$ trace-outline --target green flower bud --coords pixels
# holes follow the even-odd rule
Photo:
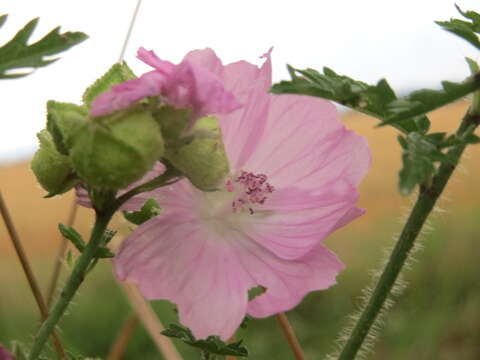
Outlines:
[[[69,155],[69,150],[72,146],[72,140],[77,131],[84,126],[86,122],[87,112],[86,108],[74,104],[57,102],[51,100],[47,102],[47,129],[52,136],[56,147],[59,152],[64,155]]]
[[[166,148],[165,157],[191,181],[194,186],[204,191],[209,191],[217,189],[221,185],[225,178],[229,173],[229,165],[223,143],[219,124],[216,118],[212,117],[206,117],[197,121],[191,132],[191,136],[186,137]]]
[[[52,195],[59,194],[69,190],[75,183],[75,179],[72,172],[71,162],[69,158],[59,153],[56,148],[51,134],[47,130],[43,130],[37,134],[40,144],[40,148],[35,154],[31,163],[31,167],[38,181],[44,189],[48,191]]]
[[[144,175],[164,153],[163,139],[158,125],[149,113],[138,109],[119,113],[89,121],[74,137],[71,154],[73,166],[78,175],[87,183],[95,187],[110,189],[117,189],[124,188]]]
[[[166,142],[169,141],[175,141],[179,139],[183,134],[185,128],[191,116],[191,109],[178,109],[174,107],[170,106],[163,106],[156,108],[153,114],[154,117],[161,127],[162,133]]]

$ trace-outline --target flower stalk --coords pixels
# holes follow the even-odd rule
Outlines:
[[[104,237],[104,233],[110,220],[115,212],[111,210],[104,212],[97,211],[95,224],[91,234],[90,240],[78,260],[65,286],[47,318],[39,329],[29,356],[29,360],[36,360],[40,355],[47,339],[52,332],[67,308],[84,279],[86,273]]]
[[[404,265],[425,222],[443,191],[458,163],[466,147],[465,143],[452,148],[446,155],[451,161],[442,163],[429,185],[421,185],[418,197],[385,268],[368,302],[343,348],[337,360],[353,360],[360,349],[371,328],[380,312]],[[456,133],[459,138],[463,138],[473,133],[480,123],[480,107],[472,105],[462,121]]]

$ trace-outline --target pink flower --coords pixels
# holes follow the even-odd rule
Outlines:
[[[334,284],[336,276],[345,266],[320,242],[330,234],[364,213],[355,204],[358,198],[357,186],[369,168],[370,153],[365,139],[345,129],[338,117],[335,107],[327,101],[303,96],[271,95],[267,93],[271,85],[271,65],[268,53],[261,69],[243,60],[224,67],[211,49],[190,52],[184,60],[199,65],[213,72],[245,106],[227,115],[218,116],[231,169],[223,190],[214,192],[200,192],[186,180],[152,192],[164,210],[162,215],[151,219],[135,230],[124,243],[114,262],[118,279],[134,281],[147,299],[167,299],[177,304],[181,323],[189,327],[197,339],[216,334],[225,340],[232,335],[247,314],[256,317],[264,317],[292,309],[311,291],[326,289]],[[248,301],[248,290],[259,286],[266,288],[266,292]]]
[[[0,360],[15,360],[14,356],[4,348],[4,346],[0,344]]]
[[[206,115],[217,114],[226,114],[240,107],[240,104],[231,92],[225,90],[224,85],[213,70],[201,63],[190,60],[191,56],[187,55],[179,65],[175,65],[167,61],[160,60],[153,51],[148,51],[141,47],[138,51],[137,57],[155,69],[138,78],[130,80],[112,87],[110,91],[100,95],[93,101],[91,111],[92,116],[106,115],[116,110],[123,109],[146,97],[153,96],[161,96],[167,104],[180,108],[190,108],[192,112],[192,123],[197,119]]]

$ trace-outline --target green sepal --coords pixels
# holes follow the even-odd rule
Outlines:
[[[72,145],[72,140],[76,133],[85,125],[87,116],[87,110],[83,107],[69,103],[62,103],[51,100],[47,102],[47,129],[52,136],[57,149],[62,155],[68,155]]]
[[[220,127],[216,118],[212,117],[205,117],[198,120],[195,125],[191,130],[191,135],[180,139],[179,141],[173,144],[167,144],[165,152],[165,158],[169,161],[189,179],[194,186],[201,190],[206,191],[216,190],[229,173],[229,165],[227,156],[224,147],[221,134]]]
[[[37,134],[40,144],[40,145],[31,162],[31,167],[38,181],[43,188],[51,194],[58,194],[63,193],[71,189],[75,184],[75,177],[72,172],[71,162],[69,158],[59,153],[56,148],[51,135],[47,130],[43,130]]]
[[[161,208],[157,201],[153,198],[149,198],[142,207],[139,211],[123,211],[124,217],[130,222],[136,225],[140,225],[152,218],[159,215],[161,212]]]
[[[170,324],[169,327],[161,332],[163,335],[174,338],[178,338],[188,345],[195,347],[214,355],[229,355],[241,357],[248,357],[248,351],[242,344],[242,340],[228,344],[224,342],[217,336],[210,336],[206,339],[202,340],[196,340],[192,333],[188,328],[174,324]]]
[[[80,32],[72,32],[60,33],[60,27],[55,28],[45,36],[33,44],[27,44],[37,24],[39,19],[35,18],[29,22],[8,42],[0,48],[0,79],[16,78],[25,76],[31,73],[30,71],[12,74],[6,74],[7,70],[31,68],[39,68],[55,62],[59,58],[51,59],[45,59],[44,57],[58,54],[85,40],[88,36]],[[6,20],[6,14],[0,18],[0,27]]]
[[[98,79],[88,88],[87,88],[82,97],[84,103],[88,108],[95,98],[102,93],[109,91],[112,86],[116,85],[136,77],[135,75],[126,63],[125,61],[120,63],[115,63],[103,76]]]
[[[109,189],[117,189],[124,188],[144,175],[164,153],[164,147],[163,140],[159,126],[148,112],[140,109],[133,109],[125,112],[112,114],[111,116],[103,117],[97,121],[91,121],[77,133],[73,140],[74,144],[71,151],[71,155],[73,166],[78,175],[88,184],[95,187]]]
[[[181,137],[190,118],[191,114],[191,109],[178,109],[174,107],[170,106],[161,106],[159,107],[152,104],[154,109],[153,114],[155,119],[161,127],[162,133],[165,139],[171,142],[177,140]],[[156,99],[152,99],[153,103],[157,101]]]

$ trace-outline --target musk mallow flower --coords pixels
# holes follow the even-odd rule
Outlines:
[[[176,65],[168,61],[161,60],[153,51],[148,51],[142,47],[138,49],[137,57],[155,69],[136,78],[112,87],[108,92],[101,94],[93,101],[90,114],[94,116],[106,115],[118,110],[127,108],[141,99],[152,96],[157,96],[161,99],[161,103],[184,109],[189,109],[192,111],[190,125],[197,119],[207,115],[228,113],[242,106],[231,92],[227,91],[215,72],[211,70],[200,62],[192,61],[188,55],[183,60],[180,64]]]
[[[359,195],[356,187],[367,172],[370,162],[370,153],[365,139],[344,128],[333,105],[321,99],[291,95],[271,95],[267,93],[271,85],[271,67],[269,53],[261,69],[244,61],[223,66],[213,51],[207,49],[189,53],[185,59],[206,68],[217,76],[228,90],[244,104],[242,108],[218,117],[231,170],[218,191],[201,192],[186,179],[149,193],[162,205],[163,213],[140,226],[126,239],[114,260],[115,271],[120,280],[129,280],[137,284],[142,294],[149,299],[166,299],[176,304],[181,323],[189,327],[197,339],[216,334],[225,340],[231,336],[247,314],[259,318],[292,309],[311,291],[326,289],[334,284],[336,276],[345,266],[321,242],[330,234],[364,213],[356,204]],[[266,290],[249,301],[248,291],[259,286]]]

